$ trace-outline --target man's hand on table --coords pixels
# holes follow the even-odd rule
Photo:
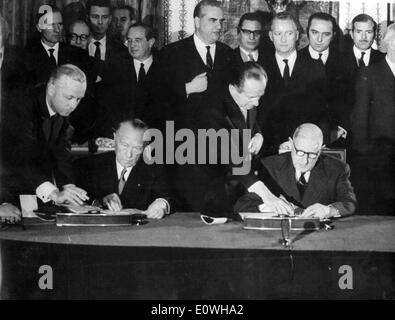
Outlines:
[[[73,184],[63,185],[63,191],[55,190],[49,195],[49,199],[53,201],[58,204],[65,204],[84,205],[85,200],[86,201],[90,199],[89,198],[86,191],[82,189],[77,187]]]
[[[163,217],[166,213],[167,209],[167,205],[165,201],[161,199],[157,199],[151,204],[145,212],[145,213],[149,219],[162,219]]]
[[[20,221],[21,217],[21,213],[19,209],[13,205],[8,203],[4,203],[0,205],[0,216],[2,217],[6,217],[9,219],[17,221]]]
[[[305,209],[301,217],[307,218],[310,217],[318,218],[322,220],[330,218],[334,216],[332,208],[329,206],[324,205],[317,203],[312,205]]]
[[[111,210],[117,212],[122,210],[123,208],[121,201],[118,195],[119,194],[114,193],[108,195],[103,198],[103,204],[107,206],[109,210]]]

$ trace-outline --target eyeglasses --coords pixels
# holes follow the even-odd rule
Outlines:
[[[249,36],[253,35],[255,37],[261,36],[262,34],[262,30],[254,30],[244,29],[240,29],[240,30],[244,35]]]
[[[85,34],[77,35],[79,34],[71,33],[73,34],[69,34],[71,35],[69,36],[71,40],[76,41],[78,40],[76,39],[80,39],[80,41],[87,41],[89,39],[89,35]]]
[[[303,156],[307,155],[309,159],[317,159],[320,153],[307,152],[300,150],[297,149],[294,142],[293,141],[293,145],[297,156],[301,157],[305,157]]]
[[[125,46],[132,45],[133,42],[137,44],[137,45],[141,43],[142,43],[143,40],[139,38],[135,39],[128,38],[124,41],[126,42],[123,44],[127,45]]]

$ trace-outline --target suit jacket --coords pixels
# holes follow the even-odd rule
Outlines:
[[[384,59],[379,62],[371,65],[366,68],[359,70],[356,78],[355,93],[355,102],[351,117],[352,139],[352,145],[355,150],[364,153],[369,153],[377,140],[387,140],[395,144],[395,114],[394,110],[395,102],[395,78],[386,60]]]
[[[262,160],[262,167],[259,173],[259,177],[255,181],[262,180],[276,196],[283,195],[287,198],[287,200],[302,208],[306,208],[311,205],[318,203],[325,205],[331,205],[337,208],[342,216],[353,214],[356,207],[356,198],[349,179],[350,173],[350,169],[348,165],[335,158],[322,154],[311,172],[307,187],[302,198],[298,190],[295,175],[295,171],[290,152],[285,154],[268,157]],[[235,207],[238,212],[245,212],[251,210],[258,212],[258,206],[263,202],[260,198],[254,194],[248,194],[240,199]]]
[[[154,95],[157,94],[156,82],[158,70],[158,59],[156,55],[153,55],[153,62],[147,73],[144,82],[138,82],[132,56],[129,55],[117,61],[109,62],[107,67],[112,71],[104,77],[102,84],[100,84],[101,88],[97,93],[97,101],[101,111],[98,118],[97,129],[101,132],[101,136],[105,136],[112,137],[112,129],[116,123],[127,116],[132,116],[140,119],[147,123],[150,127],[157,127],[161,125],[160,110],[157,110],[153,100]]]
[[[158,165],[147,165],[142,157],[132,169],[120,197],[122,203],[125,208],[134,208],[146,210],[151,203],[158,198],[164,198],[169,202],[171,211],[174,212],[174,203],[170,195],[168,184],[165,178],[165,174],[162,167]],[[78,185],[85,189],[92,200],[102,198],[113,193],[118,193],[118,180],[115,156],[115,152],[109,152],[96,155],[83,159],[79,159],[76,163]]]
[[[233,136],[230,135],[229,144],[223,145],[225,140],[218,139],[216,148],[206,141],[206,149],[202,150],[202,142],[197,140],[195,144],[196,153],[194,156],[195,164],[188,164],[177,167],[176,184],[180,193],[180,197],[184,197],[186,202],[189,206],[189,210],[223,214],[225,212],[232,212],[232,207],[237,198],[242,194],[244,190],[237,180],[232,178],[232,169],[236,167],[240,167],[240,163],[236,162],[235,154],[239,160],[243,160],[243,150],[245,156],[248,151],[246,149],[250,141],[243,141],[243,134],[242,130],[251,130],[251,138],[261,131],[256,119],[257,111],[255,107],[248,112],[247,121],[244,117],[240,109],[231,96],[228,89],[223,89],[222,91],[209,96],[206,104],[201,106],[201,110],[196,116],[197,127],[193,128],[197,137],[197,129],[213,129],[217,132],[224,129],[229,133],[234,130],[238,131],[238,136],[239,140],[233,140]],[[201,162],[203,152],[205,150],[204,163]],[[228,155],[230,158],[223,158],[223,155]]]
[[[44,47],[42,46],[41,39],[37,39],[25,47],[20,63],[22,70],[26,76],[28,83],[34,86],[43,83],[47,83],[51,72],[56,68],[50,64],[50,59]],[[73,64],[81,68],[85,73],[88,79],[88,83],[93,83],[96,78],[96,73],[93,67],[92,61],[89,58],[87,51],[59,42],[58,62],[58,66],[65,64]]]
[[[354,99],[356,95],[355,90],[354,92],[355,86],[356,76],[359,69],[353,51],[352,45],[349,45],[342,53],[340,58],[338,60],[338,70],[339,68],[338,76],[336,80],[337,85],[334,87],[336,91],[336,103],[332,104],[335,108],[335,112],[340,120],[342,125],[347,129],[351,129],[350,116],[355,101]],[[372,48],[369,64],[369,66],[382,60],[385,55],[379,51]]]
[[[259,120],[265,136],[265,146],[268,150],[268,153],[277,153],[278,146],[285,141],[291,136],[296,128],[302,123],[309,122],[317,124],[327,136],[331,123],[331,118],[325,100],[325,88],[321,80],[324,70],[317,64],[305,59],[298,53],[288,86],[284,87],[284,82],[274,54],[273,54],[264,61],[264,68],[268,75],[269,80],[267,86],[266,91],[261,101],[262,108],[259,109]]]
[[[66,184],[74,183],[74,174],[72,164],[73,157],[70,148],[70,139],[74,131],[73,127],[69,125],[68,119],[57,115],[54,119],[50,120],[48,110],[45,99],[46,95],[46,87],[42,85],[34,88],[30,98],[26,100],[26,104],[14,105],[8,105],[9,110],[6,113],[7,117],[4,122],[3,156],[4,162],[6,167],[13,177],[9,182],[15,182],[13,189],[19,194],[23,192],[35,193],[35,189],[42,183],[46,181],[53,181],[54,176],[58,186],[62,186]]]
[[[194,43],[193,36],[187,38],[171,44],[163,48],[160,57],[161,64],[160,65],[161,73],[160,78],[162,81],[160,85],[161,93],[158,97],[161,100],[157,102],[166,110],[166,119],[175,120],[180,121],[180,127],[190,127],[194,122],[195,116],[198,111],[200,106],[204,104],[206,100],[206,94],[211,91],[215,92],[222,89],[228,82],[232,64],[232,49],[226,45],[220,42],[216,42],[216,51],[214,59],[214,66],[213,70],[208,70],[197,50]],[[207,72],[208,78],[208,89],[202,93],[194,93],[187,97],[186,93],[185,84],[191,81],[198,75]]]

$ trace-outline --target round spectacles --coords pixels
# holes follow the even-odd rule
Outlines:
[[[293,144],[295,151],[296,155],[300,157],[305,157],[303,156],[307,155],[309,159],[317,159],[320,153],[306,152],[302,150],[298,150],[295,145],[294,142]]]
[[[70,35],[70,39],[74,41],[77,41],[78,38],[80,41],[87,41],[89,39],[89,35],[83,34],[80,35],[73,33],[71,34]]]

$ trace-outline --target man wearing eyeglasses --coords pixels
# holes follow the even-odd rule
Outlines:
[[[240,19],[237,31],[238,31],[239,47],[234,50],[235,54],[235,63],[239,63],[238,64],[249,61],[257,62],[262,65],[263,59],[264,59],[262,50],[259,50],[260,46],[260,40],[263,32],[261,23],[260,18],[256,13],[245,13]]]
[[[38,84],[45,84],[48,80],[51,73],[58,66],[71,63],[81,68],[88,77],[88,83],[92,80],[93,74],[90,68],[89,59],[87,53],[82,50],[71,46],[62,42],[63,38],[63,19],[60,11],[54,6],[48,12],[48,6],[46,6],[44,11],[40,9],[36,17],[36,23],[37,29],[40,33],[41,37],[37,41],[33,41],[25,47],[20,63],[23,69],[22,72],[26,75],[26,79],[30,85],[34,86]]]
[[[257,181],[262,180],[276,196],[282,196],[295,207],[303,209],[302,217],[314,217],[325,219],[350,215],[355,212],[357,202],[350,180],[350,169],[348,165],[338,159],[322,154],[323,142],[323,134],[319,127],[313,124],[306,123],[299,126],[295,131],[292,140],[290,137],[291,152],[265,158],[261,161],[262,167],[259,173],[259,179],[255,177]],[[262,211],[271,211],[270,205],[262,203],[262,200],[255,195],[250,193],[242,197],[235,206],[235,211],[239,212]]]
[[[127,119],[119,122],[114,134],[115,151],[101,154],[95,155],[87,159],[81,159],[77,164],[78,179],[82,186],[87,190],[90,197],[96,201],[92,201],[94,205],[102,205],[113,211],[119,211],[125,208],[129,209],[131,208],[144,210],[148,218],[156,219],[160,219],[174,211],[174,206],[171,199],[163,168],[159,165],[148,165],[145,161],[143,152],[146,145],[143,139],[145,133],[148,128],[146,124],[140,120],[136,119]]]
[[[83,21],[79,20],[77,20],[70,25],[69,31],[69,35],[68,37],[70,46],[71,45],[80,48],[84,50],[87,50],[89,42],[90,32],[89,26]]]

